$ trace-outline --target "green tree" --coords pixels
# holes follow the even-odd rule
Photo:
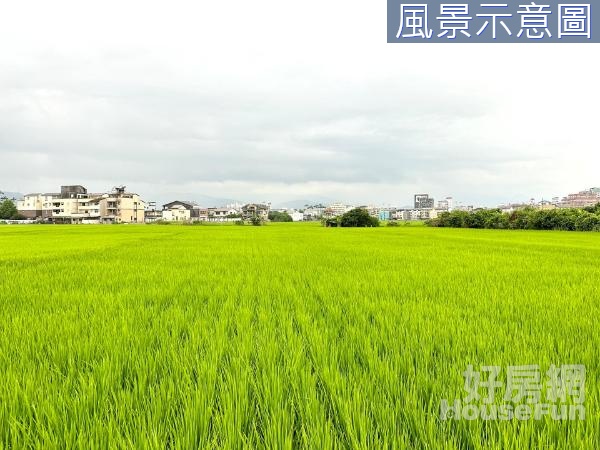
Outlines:
[[[0,219],[10,219],[18,216],[18,211],[15,205],[12,200],[7,199],[0,203]]]
[[[340,223],[341,227],[379,227],[379,222],[378,218],[370,216],[367,210],[360,208],[356,208],[347,212],[341,216]]]
[[[292,222],[293,220],[292,218],[287,212],[271,211],[268,216],[269,220],[273,222]]]

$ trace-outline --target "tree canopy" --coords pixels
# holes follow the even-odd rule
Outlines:
[[[0,219],[8,219],[15,218],[19,217],[18,211],[13,201],[9,199],[6,199],[0,203]]]
[[[268,216],[269,220],[273,222],[292,222],[293,220],[292,218],[287,212],[271,211]]]
[[[379,222],[378,218],[371,216],[366,209],[360,208],[356,208],[347,212],[341,216],[339,222],[341,227],[379,227]]]

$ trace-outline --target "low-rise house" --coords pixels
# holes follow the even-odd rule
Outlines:
[[[290,213],[289,214],[294,222],[296,222],[303,221],[304,219],[304,213],[303,213],[296,211],[294,211]]]
[[[240,215],[236,209],[225,207],[227,208],[208,208],[208,221],[227,221],[234,216]]]
[[[182,201],[176,200],[163,205],[162,214],[162,220],[179,222],[184,221],[188,221],[208,220],[208,209],[202,208],[192,201]]]
[[[172,222],[187,222],[191,221],[191,210],[182,205],[175,205],[162,210],[162,220]]]

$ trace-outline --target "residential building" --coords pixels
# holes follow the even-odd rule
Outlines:
[[[415,194],[414,197],[414,208],[416,209],[420,209],[433,208],[434,206],[434,198],[431,197],[427,194]]]
[[[511,203],[507,204],[499,205],[498,208],[499,209],[504,213],[509,213],[509,214],[517,210],[519,210],[527,208],[531,208],[531,205],[527,203]]]
[[[157,221],[162,220],[162,210],[160,210],[156,209],[156,202],[154,201],[150,201],[152,202],[148,202],[146,207],[145,214],[145,222],[148,223],[152,223]]]
[[[383,209],[378,211],[378,219],[381,221],[386,221],[390,220],[391,216],[391,214],[390,210]]]
[[[325,208],[323,215],[326,217],[335,217],[343,215],[346,212],[352,209],[352,206],[347,205],[340,203],[334,203]]]
[[[413,220],[419,220],[420,218],[420,210],[412,209],[398,209],[393,213],[392,217],[393,219],[406,221]]]
[[[298,212],[299,211],[294,211],[290,213],[289,214],[294,222],[303,221],[304,219],[304,213]]]
[[[115,187],[111,193],[107,193],[90,197],[89,208],[90,213],[95,210],[95,205],[97,205],[101,223],[143,223],[145,218],[145,204],[138,194],[126,192],[125,185],[119,187]]]
[[[231,216],[239,215],[239,211],[233,208],[226,207],[224,208],[208,208],[208,220],[213,221],[228,221]]]
[[[423,220],[434,219],[438,217],[438,212],[435,208],[431,208],[429,209],[424,209],[420,210],[420,220]]]
[[[52,199],[61,197],[59,193],[32,193],[24,196],[23,199],[16,202],[16,206],[20,214],[29,219],[49,219],[52,215]]]
[[[181,201],[177,200],[163,205],[162,216],[162,220],[169,221],[205,221],[209,219],[209,209],[201,207],[192,201]]]
[[[453,197],[447,197],[443,200],[438,201],[438,204],[437,209],[447,211],[452,211],[454,208],[454,201]]]
[[[598,192],[599,188],[591,188],[591,189],[568,195],[562,199],[562,201],[557,205],[561,208],[581,208],[586,207],[593,206],[600,202],[600,192]]]
[[[17,208],[21,214],[29,218],[49,221],[57,223],[129,223],[144,222],[145,204],[137,194],[126,192],[124,186],[114,188],[113,192],[101,194],[90,194],[85,187],[78,185],[61,186],[61,193],[29,194],[17,203]]]
[[[258,217],[265,221],[268,220],[268,215],[270,211],[270,204],[264,204],[250,203],[243,206],[241,212],[243,220],[251,219],[253,217]]]
[[[172,222],[188,222],[192,220],[192,215],[193,205],[188,202],[178,201],[174,201],[163,205],[162,216],[162,220]]]
[[[546,210],[550,210],[558,208],[556,207],[558,206],[554,203],[550,201],[546,200],[542,200],[536,205],[537,209]]]
[[[311,206],[305,209],[303,213],[303,220],[306,221],[312,221],[319,220],[323,217],[326,208],[322,205],[317,205],[315,206]]]

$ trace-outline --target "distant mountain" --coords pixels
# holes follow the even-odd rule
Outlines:
[[[236,199],[214,197],[210,196],[196,194],[187,192],[189,193],[181,193],[170,195],[171,194],[157,196],[155,199],[148,196],[143,197],[145,201],[155,201],[158,208],[163,206],[161,205],[174,201],[192,201],[203,207],[219,207],[236,203],[244,203],[234,200]]]
[[[194,201],[200,205],[206,207],[218,207],[236,203],[243,203],[238,200],[227,198],[223,198],[201,195],[196,195],[190,199]]]
[[[20,193],[16,192],[5,191],[1,189],[0,190],[0,197],[6,197],[9,199],[14,199],[18,200],[22,199],[24,195]]]
[[[289,201],[278,202],[271,207],[279,209],[287,208],[296,209],[302,209],[306,207],[306,204],[310,206],[319,204],[328,205],[335,202],[332,199],[324,197],[320,197],[322,198],[305,199],[287,200]]]

